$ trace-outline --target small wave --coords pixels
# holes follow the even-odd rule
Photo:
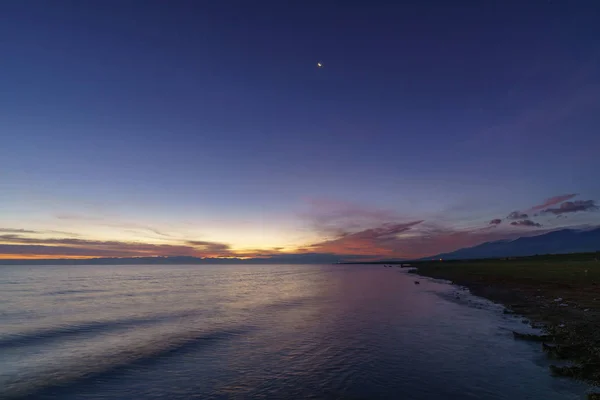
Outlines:
[[[65,295],[72,294],[91,293],[106,292],[105,290],[97,289],[81,289],[77,290],[69,290],[53,291],[42,293],[43,296],[50,296]]]
[[[263,305],[261,310],[262,312],[273,311],[285,310],[287,309],[300,307],[304,305],[315,298],[315,297],[308,296],[302,297],[292,298],[275,302],[269,304]]]
[[[461,288],[458,290],[447,291],[439,292],[441,291],[432,290],[429,292],[447,301],[477,309],[483,309],[500,313],[503,309],[503,306],[496,304],[489,300],[473,295],[470,291],[465,288]]]
[[[48,396],[61,397],[61,391],[72,392],[98,381],[106,382],[132,368],[147,368],[169,357],[176,357],[191,351],[195,351],[214,344],[236,338],[251,331],[248,327],[238,327],[205,333],[189,332],[172,337],[157,340],[129,349],[112,354],[104,354],[93,357],[88,357],[82,362],[72,365],[63,365],[60,369],[49,370],[30,376],[21,376],[6,383],[4,389],[4,394],[0,396],[1,400],[16,399],[29,399]]]
[[[125,328],[148,324],[156,323],[167,320],[184,318],[196,315],[194,312],[183,312],[177,314],[159,315],[151,317],[123,319],[108,321],[93,321],[81,324],[38,329],[30,332],[11,335],[0,338],[0,349],[37,345],[45,343],[50,341],[64,339],[72,336],[102,333]]]

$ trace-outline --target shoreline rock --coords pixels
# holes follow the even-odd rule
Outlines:
[[[543,351],[552,359],[571,361],[572,365],[566,366],[550,366],[550,372],[556,376],[568,376],[600,387],[600,313],[597,294],[600,289],[600,267],[587,267],[588,273],[584,279],[578,277],[578,270],[585,268],[585,263],[577,262],[572,265],[563,262],[559,264],[543,263],[535,260],[521,261],[484,260],[480,262],[430,263],[413,264],[416,274],[449,281],[460,287],[467,287],[472,294],[505,305],[504,314],[515,314],[528,321],[530,326],[543,329],[543,335],[513,332],[515,339],[541,342]]]

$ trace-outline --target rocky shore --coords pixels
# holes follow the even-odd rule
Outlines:
[[[515,333],[515,339],[539,341],[543,350],[553,359],[557,360],[557,365],[551,365],[550,370],[553,375],[571,377],[600,387],[600,263],[594,259],[588,260],[565,260],[564,255],[556,258],[548,257],[508,260],[491,260],[454,262],[438,261],[415,263],[413,272],[425,276],[448,280],[456,284],[466,287],[474,294],[504,305],[507,313],[514,313],[525,317],[533,327],[543,328],[544,335],[527,335]],[[590,399],[600,398],[598,394],[590,394]]]

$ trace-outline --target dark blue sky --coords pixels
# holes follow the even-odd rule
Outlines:
[[[351,232],[393,222],[424,221],[446,232],[474,228],[516,210],[526,210],[553,196],[578,193],[580,201],[600,199],[600,23],[600,4],[594,1],[466,1],[462,2],[284,1],[9,1],[1,3],[0,174],[2,181],[0,216],[14,229],[69,231],[90,239],[159,242],[165,237],[145,237],[130,226],[153,227],[180,241],[201,239],[226,244],[233,250],[281,247],[290,252],[336,236],[330,230],[314,227],[314,216],[332,208],[356,211],[343,217]],[[575,212],[567,218],[539,220],[544,227],[599,222],[597,213]],[[528,228],[504,227],[506,235]],[[430,236],[432,227],[411,233]],[[399,244],[393,254],[408,250]],[[433,241],[430,253],[440,252]],[[385,213],[390,221],[377,219]]]

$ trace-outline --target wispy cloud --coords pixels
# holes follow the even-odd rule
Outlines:
[[[32,234],[39,233],[39,231],[29,230],[25,229],[5,228],[0,228],[0,232],[5,233],[28,233]]]
[[[484,242],[527,235],[528,231],[519,233],[512,231],[489,229],[491,227],[458,229],[439,225],[433,222],[415,221],[409,223],[390,226],[384,226],[348,234],[341,234],[334,238],[316,243],[305,247],[304,252],[325,252],[368,257],[372,259],[391,258],[406,259],[423,257],[429,255],[451,251],[464,247],[476,245]]]
[[[169,234],[154,228],[149,227],[145,227],[145,229],[156,234],[160,236],[171,237],[171,235]]]
[[[269,248],[236,250],[231,244],[217,241],[182,239],[144,224],[111,223],[101,218],[93,219],[103,225],[148,232],[162,236],[169,236],[168,240],[150,236],[148,241],[112,241],[90,240],[72,236],[62,237],[48,237],[49,231],[40,231],[12,228],[0,228],[0,254],[18,254],[36,256],[138,257],[145,256],[245,257],[253,257],[275,259],[312,259],[311,257],[339,257],[347,259],[400,258],[417,258],[434,254],[447,252],[489,241],[538,234],[549,229],[510,229],[510,227],[529,228],[542,228],[541,224],[527,217],[531,212],[513,211],[508,216],[509,224],[503,225],[503,218],[492,219],[483,226],[477,226],[483,222],[463,223],[459,224],[443,215],[430,220],[419,218],[408,218],[394,211],[333,200],[310,200],[306,209],[301,215],[320,238],[295,249],[276,247]],[[570,213],[595,210],[599,208],[594,201],[564,201],[575,195],[569,194],[547,199],[541,204],[535,206],[530,210],[539,210],[540,215],[547,213],[559,216]],[[549,204],[561,206],[540,208]],[[76,216],[66,215],[70,219]],[[303,255],[298,258],[293,255]]]
[[[115,228],[129,229],[145,231],[164,237],[173,237],[170,234],[155,228],[147,225],[129,222],[112,222],[104,216],[86,215],[71,213],[60,213],[55,216],[56,218],[62,220],[96,222],[98,225]]]
[[[185,244],[158,244],[135,242],[89,240],[73,238],[43,238],[27,237],[15,234],[0,235],[1,248],[0,253],[9,253],[8,248],[12,249],[10,254],[41,254],[54,255],[61,254],[67,256],[72,255],[128,257],[143,256],[174,256],[178,255],[202,257],[228,257],[233,255],[229,245],[216,242],[189,242]]]
[[[508,226],[534,229],[513,230],[509,229],[489,229],[501,226],[503,218],[491,219],[485,227],[469,226],[458,228],[452,223],[443,218],[427,221],[416,219],[405,223],[395,212],[353,205],[343,202],[326,201],[313,204],[312,214],[308,214],[308,218],[319,231],[327,234],[328,238],[307,246],[299,251],[312,252],[321,252],[383,257],[412,258],[451,251],[464,247],[470,247],[484,242],[533,235],[543,232],[541,224],[529,218],[530,213],[518,211],[511,212],[506,218],[512,222]],[[596,207],[593,203],[576,203],[562,207],[562,211]],[[542,204],[557,204],[573,196],[569,194],[546,199]],[[541,204],[533,207],[538,209]]]
[[[313,252],[348,254],[378,254],[384,256],[394,255],[396,246],[401,241],[398,237],[399,234],[409,231],[413,227],[424,222],[421,220],[404,223],[392,224],[386,224],[373,228],[363,230],[356,232],[344,232],[338,233],[336,237],[332,239],[313,244],[308,247]]]
[[[147,225],[132,223],[103,223],[99,225],[115,228],[120,228],[132,230],[144,231],[156,234],[156,235],[166,237],[172,237],[172,235]]]
[[[112,249],[94,249],[74,247],[64,246],[28,245],[5,244],[0,244],[0,254],[10,255],[16,258],[21,257],[33,256],[72,257],[133,257],[139,255],[136,253],[131,253],[125,252],[117,253]]]
[[[98,216],[93,216],[85,215],[70,213],[60,213],[56,215],[56,218],[62,220],[71,220],[92,221],[98,221],[103,220],[103,218]]]
[[[564,195],[560,195],[552,197],[547,199],[542,203],[531,208],[532,211],[539,211],[549,207],[563,202],[571,199],[577,196],[577,194],[566,194]]]
[[[0,228],[0,233],[29,234],[41,235],[44,234],[56,234],[68,236],[79,236],[72,232],[61,231],[57,230],[32,230],[28,229],[10,228]]]
[[[337,234],[366,229],[370,227],[399,222],[402,219],[393,211],[369,207],[342,201],[323,199],[311,199],[307,201],[308,209],[299,215],[311,224],[311,228],[320,233],[331,234]]]
[[[457,229],[443,217],[429,222],[422,219],[408,220],[396,212],[330,200],[310,201],[310,209],[303,216],[316,231],[326,236],[326,239],[304,246],[299,252],[313,252],[389,258],[414,258],[454,250],[461,247],[475,245],[486,241],[518,236],[514,231],[490,229],[502,223],[501,219],[493,219],[485,228],[469,227]]]
[[[223,243],[208,241],[196,241],[190,240],[192,241],[186,241],[186,244],[190,245],[197,249],[201,249],[208,252],[231,252],[231,246],[227,244]]]
[[[555,208],[548,208],[542,211],[544,213],[551,213],[557,215],[585,211],[591,211],[598,210],[598,206],[596,205],[594,200],[579,200],[574,202],[569,201],[562,203],[559,207]]]

